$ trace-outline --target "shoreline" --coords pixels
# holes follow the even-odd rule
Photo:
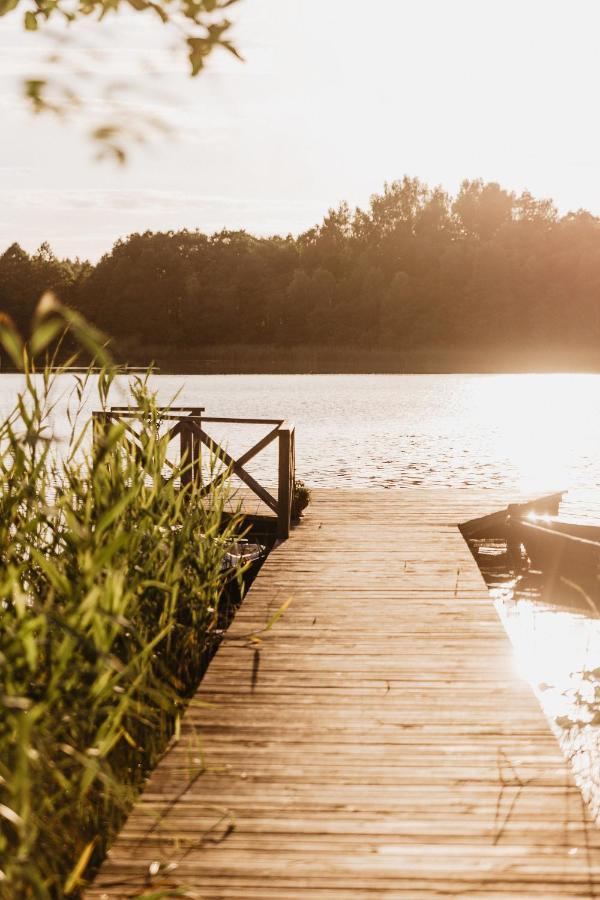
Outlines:
[[[147,366],[151,361],[165,374],[406,374],[499,374],[600,373],[600,347],[591,347],[583,350],[563,347],[549,348],[504,348],[480,347],[476,349],[432,346],[398,350],[382,348],[365,348],[296,345],[292,346],[222,344],[204,348],[200,351],[188,349],[179,352],[171,348],[122,346],[116,349],[116,358],[134,366]]]
[[[143,346],[114,341],[113,348],[115,363],[143,373],[153,364],[163,375],[306,375],[321,374],[358,375],[381,374],[409,375],[490,374],[600,374],[600,348],[592,347],[577,350],[573,348],[481,347],[476,349],[452,347],[437,348],[433,346],[399,350],[367,348],[295,345],[288,346],[223,344],[196,349],[186,348],[179,351],[173,347]],[[3,357],[0,374],[13,374],[17,371]]]

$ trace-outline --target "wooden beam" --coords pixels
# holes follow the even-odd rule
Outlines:
[[[292,469],[293,451],[292,447],[293,429],[285,422],[278,430],[279,442],[278,477],[278,500],[279,504],[278,517],[278,536],[281,540],[285,540],[289,537],[291,518],[291,508],[293,492],[293,480]]]
[[[242,465],[229,454],[195,422],[190,422],[190,428],[196,432],[202,441],[214,454],[219,459],[241,480],[274,512],[278,515],[278,502],[259,482],[244,469]],[[211,485],[207,486],[206,493],[210,489],[213,484],[211,481]]]
[[[144,788],[85,899],[116,900],[162,892],[225,900],[429,900],[443,897],[506,900],[566,900],[600,897],[600,834],[576,787],[569,766],[531,688],[517,673],[512,649],[479,570],[455,523],[498,510],[519,497],[511,491],[403,489],[393,490],[313,490],[313,501],[297,529],[268,556],[182,719],[181,728]],[[288,599],[292,603],[266,633],[265,626]]]

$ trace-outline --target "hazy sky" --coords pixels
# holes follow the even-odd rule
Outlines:
[[[0,20],[0,252],[15,239],[31,250],[47,239],[59,254],[98,257],[118,236],[145,229],[243,227],[261,234],[297,232],[319,221],[328,208],[344,199],[362,206],[385,182],[407,173],[454,191],[464,177],[498,180],[505,187],[554,198],[562,211],[583,206],[600,215],[600,130],[597,99],[600,88],[600,4],[593,0],[267,0],[243,0],[234,10],[236,42],[247,60],[242,65],[219,53],[209,72],[192,81],[184,76],[185,65],[164,47],[164,29],[151,18],[130,15],[108,24],[108,40],[100,41],[92,27],[80,37],[80,62],[101,78],[125,81],[132,89],[123,109],[141,108],[170,120],[174,133],[136,151],[125,169],[97,162],[78,128],[28,115],[19,96],[18,78],[35,73],[50,44],[38,34],[23,34],[14,15]],[[138,59],[151,61],[155,74],[140,78]],[[104,49],[93,55],[93,42]]]

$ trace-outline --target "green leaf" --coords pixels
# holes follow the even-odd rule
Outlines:
[[[60,319],[55,318],[44,323],[35,329],[30,341],[30,349],[32,357],[34,357],[47,348],[50,343],[63,331],[65,327],[64,322]]]
[[[24,84],[24,88],[25,98],[32,103],[34,111],[38,112],[49,109],[45,101],[44,92],[47,86],[46,80],[40,79],[27,79]]]
[[[225,49],[239,60],[239,61],[244,62],[244,58],[233,44],[229,41],[223,41],[222,45]]]
[[[556,718],[556,724],[561,728],[565,729],[569,729],[576,726],[578,724],[568,716],[560,716]]]
[[[190,49],[189,56],[191,67],[191,72],[192,76],[196,76],[202,69],[206,58],[209,54],[211,50],[211,41],[205,38],[188,38],[187,42]]]
[[[287,610],[292,602],[293,598],[289,597],[277,610],[273,615],[268,621],[266,625],[264,630],[266,631],[270,630]]]
[[[24,820],[15,811],[3,804],[0,804],[0,816],[1,816],[12,824],[17,827],[22,827],[24,824]]]
[[[67,895],[73,891],[79,884],[84,871],[88,863],[96,842],[96,837],[88,843],[82,852],[77,862],[66,880],[63,892]]]
[[[159,3],[152,2],[148,2],[148,7],[154,10],[164,24],[168,23],[170,20],[168,15]]]
[[[3,16],[14,9],[15,9],[18,4],[19,0],[0,0],[0,16]]]
[[[115,520],[121,516],[137,493],[137,487],[134,487],[127,492],[104,513],[99,520],[96,529],[96,535],[101,535]]]
[[[24,23],[26,31],[36,31],[38,28],[38,24],[36,16],[32,11],[26,11],[24,18]]]
[[[33,674],[36,670],[36,665],[38,658],[38,648],[35,635],[31,633],[24,633],[22,636],[22,643],[27,663]]]
[[[68,597],[70,593],[70,582],[50,559],[42,553],[37,548],[32,547],[30,552],[32,557],[37,563],[45,575],[52,586],[64,597]]]
[[[209,38],[210,42],[214,44],[220,42],[222,35],[231,27],[231,23],[228,19],[221,22],[212,24],[208,26]]]
[[[0,313],[0,343],[11,358],[17,368],[21,369],[23,366],[23,343],[19,334],[10,318],[4,314]]]
[[[36,308],[34,315],[34,323],[36,327],[40,321],[54,314],[60,315],[63,311],[63,306],[52,291],[46,291],[41,298]]]
[[[78,342],[90,352],[94,358],[96,364],[108,367],[111,363],[111,357],[107,350],[107,339],[99,330],[95,328],[80,315],[76,310],[66,307],[63,310],[63,315],[65,319],[69,324],[74,335]]]

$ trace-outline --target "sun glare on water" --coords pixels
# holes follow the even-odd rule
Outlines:
[[[599,430],[598,421],[600,406],[595,376],[570,373],[496,376],[481,382],[482,402],[490,405],[495,424],[494,433],[498,454],[503,456],[515,474],[519,489],[525,493],[571,487],[576,477],[580,479],[587,462],[582,456],[582,448],[589,445],[588,437],[590,430]]]
[[[584,670],[591,670],[600,666],[600,620],[591,619],[579,613],[547,607],[538,601],[522,599],[512,601],[502,597],[496,600],[496,607],[514,648],[516,669],[538,693],[543,694],[543,703],[546,713],[550,716],[568,715],[572,708],[571,692],[580,684],[580,673]]]

